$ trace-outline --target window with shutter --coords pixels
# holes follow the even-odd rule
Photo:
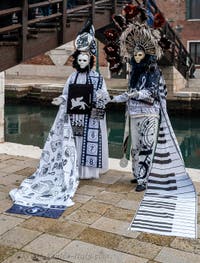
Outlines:
[[[200,0],[186,0],[186,18],[189,19],[200,19]]]

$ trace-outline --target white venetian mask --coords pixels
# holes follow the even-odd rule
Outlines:
[[[77,59],[77,63],[78,63],[81,69],[83,69],[87,66],[89,65],[90,60],[89,55],[85,54],[79,54]]]
[[[140,63],[144,58],[145,56],[145,52],[142,50],[137,50],[139,51],[135,51],[134,54],[134,58],[136,62],[136,63]]]

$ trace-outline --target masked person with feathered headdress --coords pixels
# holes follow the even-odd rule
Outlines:
[[[137,184],[135,190],[140,191],[146,190],[140,206],[131,224],[131,230],[148,232],[156,234],[188,237],[193,238],[197,237],[196,227],[196,210],[197,198],[194,186],[186,170],[180,149],[167,113],[166,100],[166,87],[163,75],[157,63],[162,54],[162,48],[167,47],[169,43],[163,38],[161,39],[159,31],[154,28],[162,24],[164,20],[162,15],[155,15],[154,18],[153,28],[148,25],[144,19],[144,12],[132,12],[138,8],[129,5],[128,11],[130,16],[123,18],[121,17],[116,19],[118,28],[122,28],[120,38],[115,44],[119,43],[121,57],[131,65],[131,69],[128,90],[122,94],[114,97],[112,102],[126,102],[127,110],[127,114],[123,149],[127,150],[127,145],[129,130],[129,120],[130,124],[132,167],[132,171],[134,178],[132,182]],[[125,167],[127,160],[124,156],[121,161],[121,165]]]
[[[130,78],[128,91],[123,94],[114,97],[112,101],[115,102],[127,102],[127,110],[130,117],[130,123],[132,147],[131,151],[132,159],[132,170],[134,178],[132,182],[137,184],[135,191],[142,191],[146,189],[146,185],[152,161],[157,138],[158,125],[159,121],[160,106],[158,94],[159,92],[159,84],[161,76],[161,72],[159,69],[156,61],[161,56],[162,51],[158,43],[159,38],[153,30],[143,23],[134,22],[129,24],[124,32],[120,35],[120,48],[121,56],[129,62],[131,66]]]

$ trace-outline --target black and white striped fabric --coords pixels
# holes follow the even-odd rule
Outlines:
[[[158,135],[158,139],[150,174],[148,180],[148,186],[143,199],[132,223],[131,224],[131,230],[139,231],[171,236],[179,236],[191,238],[197,238],[197,229],[196,231],[197,224],[197,198],[194,186],[190,178],[185,169],[184,162],[174,133],[166,110],[164,91],[165,86],[162,81],[160,84],[161,100],[161,121]]]

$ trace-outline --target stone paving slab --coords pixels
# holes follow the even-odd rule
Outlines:
[[[102,176],[98,179],[94,181],[97,181],[95,182],[107,184],[112,184],[116,182],[122,177],[121,173],[119,174],[117,174],[113,172],[113,175],[112,172],[110,172],[108,177],[107,174],[100,175]]]
[[[8,194],[4,192],[0,192],[0,201],[3,200],[5,200],[8,196]]]
[[[120,193],[116,193],[105,191],[101,192],[101,193],[97,195],[95,199],[108,204],[112,204],[112,205],[116,204],[122,199],[126,196],[125,195]]]
[[[12,184],[18,186],[19,186],[21,182],[24,178],[22,175],[11,173],[13,174],[7,174],[1,177],[1,184],[8,185]]]
[[[75,197],[73,198],[74,202],[86,203],[88,201],[93,197],[91,196],[85,195],[76,193]]]
[[[25,252],[17,252],[12,256],[1,262],[4,263],[37,263],[35,262],[44,263],[62,263],[64,262],[57,259],[51,259],[41,256]],[[65,263],[67,262],[66,260]]]
[[[7,193],[9,193],[9,191],[17,187],[16,186],[15,184],[1,184],[0,182],[0,191]]]
[[[4,171],[0,171],[0,179],[3,175],[4,176],[7,174],[6,171],[2,172]]]
[[[60,236],[72,239],[76,238],[87,226],[88,225],[81,224],[74,222],[63,222],[58,220],[47,218],[36,217],[32,217],[24,222],[21,226],[28,229],[33,229],[40,232],[50,233],[52,235]]]
[[[200,255],[200,239],[190,239],[192,240],[188,239],[180,238],[177,237],[171,244],[171,247],[176,249],[180,249],[186,252],[188,252],[198,254]]]
[[[139,206],[140,202],[138,201],[136,201],[123,199],[119,201],[116,205],[118,207],[126,209],[130,209],[130,210],[132,209],[136,210]]]
[[[1,214],[0,215],[0,235],[2,235],[3,234],[17,225],[23,222],[24,220],[25,219],[14,217],[9,216]]]
[[[80,186],[77,191],[78,194],[83,194],[93,196],[95,196],[100,193],[105,189],[103,188],[94,186],[86,185],[82,185],[84,186]]]
[[[17,252],[17,250],[11,247],[7,247],[7,246],[0,245],[0,262],[1,262],[8,257],[12,256],[13,254]]]
[[[70,215],[66,217],[66,219],[81,223],[87,224],[89,225],[93,223],[98,219],[100,218],[100,214],[98,213],[92,212],[84,209],[80,209],[74,212]]]
[[[21,169],[15,172],[15,174],[27,177],[32,175],[35,171],[35,167],[27,167],[23,169]]]
[[[172,236],[169,236],[159,235],[147,233],[143,232],[141,232],[137,237],[138,240],[149,243],[154,244],[160,246],[165,246],[169,247],[174,239],[176,238]]]
[[[1,236],[0,243],[0,245],[8,246],[19,249],[21,248],[29,242],[36,238],[37,237],[42,234],[41,232],[30,230],[24,228],[18,227],[14,227],[16,228],[12,229]]]
[[[112,219],[120,220],[124,221],[131,222],[135,213],[135,211],[133,210],[126,209],[118,207],[115,206],[110,209],[106,211],[105,216]]]
[[[172,262],[175,263],[195,263],[200,262],[200,255],[184,252],[183,251],[164,247],[161,251],[156,257],[155,259],[159,262],[166,263]]]
[[[100,230],[109,232],[124,236],[135,238],[139,235],[139,232],[133,231],[129,231],[128,229],[130,225],[130,223],[126,222],[124,222],[120,220],[111,219],[106,217],[101,217],[101,218],[91,225],[91,227],[95,228]]]
[[[114,263],[118,262],[129,263],[144,263],[148,260],[137,257],[112,250],[89,244],[79,241],[73,241],[64,249],[57,254],[56,257],[57,257],[64,260],[69,260],[70,262],[77,263],[81,263],[85,262],[90,263],[103,263],[101,262],[108,263]]]
[[[116,250],[122,240],[126,239],[127,238],[114,233],[108,232],[90,227],[89,227],[85,229],[76,239],[84,242],[102,247]]]
[[[23,248],[23,250],[33,253],[48,257],[52,257],[54,255],[69,243],[70,243],[70,240],[62,237],[58,237],[53,235],[47,234],[43,234],[28,244],[28,245]]]
[[[89,201],[81,207],[83,208],[81,209],[84,209],[88,211],[94,212],[102,215],[109,209],[112,207],[111,205],[96,201],[97,200],[93,200]]]
[[[150,259],[154,259],[163,247],[149,243],[140,241],[136,239],[125,239],[120,242],[118,247],[117,249],[123,252],[146,258]],[[170,261],[168,262],[172,262],[174,261]]]
[[[163,262],[166,263],[187,263],[200,262],[200,234],[196,240],[183,238],[156,235],[142,232],[130,231],[128,228],[143,196],[143,193],[136,193],[134,189],[135,185],[130,183],[131,173],[129,172],[111,170],[98,179],[92,180],[81,180],[78,190],[74,196],[75,205],[67,209],[59,219],[55,219],[14,214],[10,214],[5,212],[12,204],[8,194],[9,190],[16,187],[25,178],[33,173],[38,163],[37,159],[28,158],[24,157],[0,154],[0,259],[0,263],[33,263],[37,262],[44,263],[117,263],[125,262],[138,263],[142,262],[153,263]],[[198,194],[200,193],[200,182],[195,182]],[[200,223],[200,211],[198,214],[198,222]],[[193,172],[198,176],[199,170]],[[200,224],[198,227],[200,231]]]
[[[7,210],[12,206],[12,201],[7,199],[3,200],[0,200],[0,213],[2,213]]]

